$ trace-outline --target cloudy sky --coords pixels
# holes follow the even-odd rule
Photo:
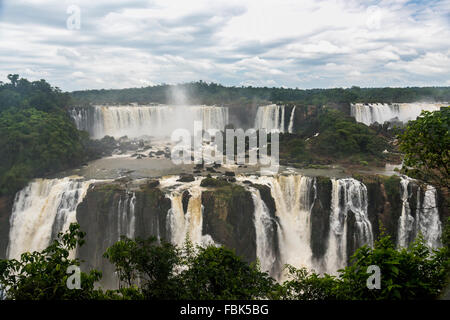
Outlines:
[[[450,86],[450,0],[432,1],[371,1],[341,0],[312,1],[306,0],[243,0],[209,1],[133,0],[129,1],[115,0],[0,0],[0,80],[5,80],[8,73],[17,73],[32,80],[44,78],[64,90],[137,87],[163,83],[177,83],[200,80],[217,82],[227,85],[277,86],[305,88],[348,87],[354,85],[366,87],[393,86]]]

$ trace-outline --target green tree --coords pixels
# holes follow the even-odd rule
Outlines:
[[[450,172],[450,135],[449,131],[450,123],[450,108],[446,107],[438,111],[431,112],[423,111],[417,119],[409,122],[404,133],[400,137],[400,150],[405,153],[404,165],[409,166],[414,168],[411,174],[440,188],[448,196]]]
[[[0,284],[3,288],[7,288],[7,299],[22,300],[74,300],[97,299],[102,297],[101,291],[94,289],[94,283],[101,278],[101,273],[95,270],[93,270],[88,273],[81,272],[81,289],[69,289],[67,285],[67,280],[70,274],[66,274],[69,266],[80,266],[80,260],[69,258],[70,252],[78,246],[83,245],[85,234],[79,230],[79,225],[75,224],[71,224],[69,229],[65,234],[60,233],[57,239],[52,242],[48,247],[41,252],[23,253],[20,260],[13,259],[9,260],[0,260]]]
[[[274,280],[266,273],[260,271],[259,266],[257,263],[249,264],[244,261],[231,250],[224,247],[207,246],[206,248],[198,247],[197,252],[186,261],[187,269],[182,272],[178,277],[180,283],[182,283],[183,291],[180,298],[185,299],[197,299],[201,300],[224,299],[243,299],[247,300],[268,298],[272,294],[275,284]]]
[[[136,283],[140,284],[143,299],[172,299],[176,297],[179,287],[175,278],[175,269],[180,266],[181,259],[179,251],[176,247],[169,243],[164,241],[158,242],[154,236],[147,239],[139,239],[133,240],[123,237],[120,241],[116,242],[112,247],[108,248],[104,256],[110,260],[115,266],[120,281],[128,288],[138,290]],[[121,284],[121,288],[125,287]]]
[[[448,247],[433,250],[427,247],[423,238],[419,236],[409,248],[396,249],[389,236],[383,234],[380,239],[376,241],[373,248],[366,246],[359,248],[352,257],[349,266],[338,271],[338,276],[334,277],[327,274],[321,276],[303,269],[289,268],[291,279],[285,282],[280,291],[280,298],[287,299],[328,300],[332,299],[343,300],[397,300],[436,299],[444,288],[450,271],[450,256]],[[381,289],[368,289],[367,280],[370,275],[367,271],[368,267],[374,265],[379,266],[381,274]]]

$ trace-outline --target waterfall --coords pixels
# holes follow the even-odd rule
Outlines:
[[[268,131],[285,133],[285,106],[277,105],[273,104],[271,105],[263,106],[259,106],[257,112],[255,122],[255,129],[265,129]],[[290,117],[293,122],[293,110]]]
[[[164,137],[169,136],[175,129],[182,128],[193,131],[194,121],[202,121],[203,129],[216,129],[223,130],[228,122],[228,108],[212,106],[175,106],[159,105],[151,106],[125,105],[123,106],[94,106],[92,112],[88,112],[87,109],[82,110],[78,109],[73,109],[69,112],[76,124],[78,129],[88,131],[93,138],[101,138],[106,135],[112,136],[116,138],[126,136],[133,138],[144,136],[153,136]]]
[[[330,230],[325,260],[326,272],[335,274],[337,270],[346,266],[348,257],[347,250],[348,242],[348,216],[350,212],[354,215],[355,223],[355,229],[353,234],[351,235],[356,248],[366,244],[372,246],[373,240],[372,226],[368,218],[368,213],[367,188],[363,183],[351,178],[345,179],[332,179],[332,194],[330,220]]]
[[[167,228],[170,234],[171,242],[179,246],[183,245],[187,237],[194,245],[207,245],[213,243],[213,242],[210,236],[202,234],[203,214],[203,206],[201,202],[201,194],[202,190],[200,186],[201,179],[197,179],[191,183],[185,183],[170,192],[167,196],[171,201],[171,207],[168,212],[167,219]],[[185,214],[183,204],[183,193],[187,191],[189,194],[189,198]]]
[[[122,200],[122,196],[119,200],[118,207],[118,233],[119,239],[123,235],[131,239],[135,237],[135,225],[136,223],[135,212],[136,196],[134,192],[129,193],[127,192],[123,201]]]
[[[310,215],[313,202],[311,192],[314,192],[313,186],[315,182],[313,178],[297,175],[291,175],[287,176],[278,176],[272,180],[272,197],[274,198],[276,207],[276,214],[279,219],[280,224],[279,233],[279,246],[282,264],[290,264],[296,267],[302,267],[313,268],[311,259],[312,253],[310,244],[311,230]]]
[[[428,184],[423,194],[423,203],[421,200],[422,189],[417,185],[416,197],[417,199],[412,208],[410,200],[413,195],[413,188],[409,188],[411,182],[416,181],[408,177],[402,175],[401,179],[402,199],[402,209],[400,218],[399,218],[397,242],[397,247],[406,247],[413,242],[419,233],[422,234],[427,245],[434,248],[441,246],[440,238],[442,230],[442,225],[439,216],[437,201],[437,196],[436,189]]]
[[[273,238],[271,236],[273,233],[273,220],[270,215],[269,210],[261,197],[259,190],[254,188],[250,188],[251,193],[255,208],[254,215],[254,219],[256,235],[256,254],[261,266],[261,270],[268,273],[273,276],[277,270],[275,270],[277,256],[274,250]]]
[[[433,103],[410,103],[388,104],[382,104],[378,103],[372,104],[362,104],[358,103],[351,105],[351,115],[359,122],[369,125],[376,122],[383,124],[384,122],[396,119],[398,121],[405,122],[416,119],[420,114],[422,110],[431,111],[439,110],[445,104]]]
[[[61,179],[37,179],[32,182],[22,190],[17,193],[14,201],[10,223],[9,241],[7,251],[8,259],[19,258],[21,254],[25,252],[40,251],[46,248],[57,234],[68,229],[70,223],[76,222],[76,208],[83,199],[91,182],[68,177]]]
[[[293,133],[294,118],[296,106],[293,106],[291,113],[290,118],[288,129],[288,133]]]

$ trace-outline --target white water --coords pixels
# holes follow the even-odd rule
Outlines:
[[[272,105],[263,106],[259,106],[257,112],[255,122],[255,129],[265,129],[271,132],[279,132],[283,133],[286,132],[285,123],[285,106],[272,104]],[[289,124],[287,132],[292,133],[293,127],[295,107],[294,107],[291,112]]]
[[[167,227],[171,236],[171,242],[181,247],[184,243],[187,238],[195,245],[205,245],[214,244],[214,242],[210,236],[202,234],[203,217],[203,206],[201,202],[201,197],[202,189],[200,186],[201,178],[197,177],[195,181],[188,183],[177,183],[175,178],[170,177],[160,184],[165,187],[175,185],[175,189],[170,191],[170,192],[167,196],[171,201],[171,209],[169,209],[167,219]],[[186,215],[183,210],[182,196],[184,191],[188,191],[191,197],[189,198]]]
[[[269,210],[264,202],[261,197],[259,190],[252,188],[250,189],[255,208],[254,215],[254,220],[256,235],[256,255],[260,263],[261,270],[273,275],[276,258],[276,254],[273,249],[273,244],[269,234],[269,230],[272,230],[273,226],[272,225],[273,222],[270,216]]]
[[[135,212],[136,196],[134,192],[127,193],[122,201],[122,196],[119,200],[118,207],[118,230],[119,240],[122,235],[127,237],[131,239],[135,237],[136,220],[135,216]]]
[[[291,112],[291,113],[288,129],[288,133],[293,133],[294,118],[296,106],[294,106]]]
[[[359,103],[351,105],[351,115],[359,122],[369,125],[376,122],[382,124],[397,117],[398,121],[405,122],[416,119],[420,114],[422,110],[431,111],[435,111],[446,105],[445,103],[409,103],[387,104],[382,104],[378,103],[372,104],[362,104]]]
[[[116,138],[127,136],[130,138],[135,138],[143,136],[167,137],[176,129],[186,129],[192,132],[194,125],[194,121],[202,121],[203,130],[214,129],[223,130],[228,121],[228,108],[224,107],[208,106],[171,106],[163,105],[151,106],[125,105],[123,106],[94,106],[93,112],[91,113],[85,110],[78,110],[74,109],[70,112],[78,128],[82,130],[88,130],[92,138],[101,138],[106,135],[112,136]],[[92,114],[93,119],[89,119],[90,114]]]
[[[415,180],[408,177],[402,176],[401,178],[402,194],[402,211],[399,220],[397,247],[406,247],[421,233],[429,247],[436,248],[441,246],[440,238],[442,230],[442,225],[439,217],[439,213],[437,203],[437,198],[436,189],[427,184],[423,199],[423,203],[421,203],[421,189],[417,187],[417,200],[412,209],[409,200],[412,196],[408,189],[409,184]],[[415,212],[415,218],[412,213],[413,209]]]
[[[325,256],[325,272],[335,274],[337,270],[346,266],[348,257],[347,252],[347,220],[349,211],[353,212],[355,219],[355,232],[352,236],[358,247],[365,245],[373,246],[373,238],[372,227],[368,218],[367,205],[368,207],[367,194],[367,188],[363,183],[351,178],[345,179],[332,179],[332,202],[330,218],[330,230],[326,255]]]
[[[352,178],[332,180],[332,206],[330,214],[330,228],[326,252],[322,260],[318,261],[312,258],[311,240],[311,213],[316,197],[316,183],[314,178],[297,175],[290,175],[286,176],[258,177],[238,176],[237,181],[248,180],[252,182],[269,186],[276,205],[276,213],[279,223],[278,231],[279,253],[279,265],[290,264],[297,268],[304,267],[311,270],[336,274],[337,270],[347,265],[347,219],[349,210],[353,213],[355,220],[355,233],[351,238],[358,248],[365,244],[372,246],[373,242],[372,226],[368,218],[367,208],[368,204],[367,197],[367,189],[364,184]],[[264,271],[273,270],[272,266],[276,255],[271,244],[266,242],[268,228],[273,227],[266,218],[268,214],[267,208],[261,198],[259,192],[255,192],[254,188],[249,188],[252,193],[255,209],[255,224],[257,243],[257,256]],[[286,274],[277,274],[271,274],[280,280],[286,279]]]
[[[84,181],[77,179],[68,177],[61,179],[37,179],[32,182],[22,190],[17,193],[15,199],[10,220],[9,245],[8,243],[7,255],[9,259],[18,259],[23,252],[41,251],[49,245],[52,238],[56,236],[58,232],[62,232],[68,229],[70,223],[76,222],[76,208],[83,199],[91,183],[90,181]]]

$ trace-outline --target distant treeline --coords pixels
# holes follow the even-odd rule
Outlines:
[[[152,103],[170,103],[177,102],[176,98],[182,96],[186,97],[189,104],[225,105],[230,106],[246,105],[265,102],[288,102],[300,104],[321,105],[328,103],[350,103],[354,102],[371,103],[377,102],[382,103],[404,103],[424,100],[429,101],[450,101],[450,87],[418,87],[396,88],[367,88],[353,87],[346,89],[341,88],[325,89],[310,89],[306,90],[287,88],[251,87],[227,87],[219,84],[200,81],[176,85],[159,85],[139,88],[75,91],[71,93],[74,104],[81,105],[92,103],[97,104],[116,104],[137,103],[141,104]]]

